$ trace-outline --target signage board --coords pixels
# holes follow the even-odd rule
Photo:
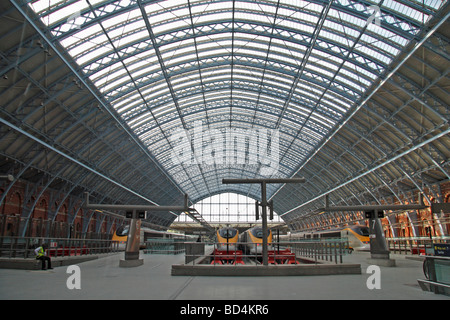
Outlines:
[[[450,257],[450,244],[433,244],[434,250],[434,255],[437,256],[445,256]]]

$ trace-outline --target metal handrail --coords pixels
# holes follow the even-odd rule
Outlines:
[[[438,256],[427,256],[423,263],[423,271],[425,276],[427,280],[418,279],[417,281],[422,289],[426,291],[431,291],[437,294],[442,294],[450,296],[450,284],[447,277],[444,275],[448,275],[450,270],[450,257]]]
[[[321,240],[308,240],[281,242],[276,242],[269,245],[269,258],[273,258],[275,261],[290,258],[293,252],[297,258],[310,258],[315,264],[323,261],[339,263],[343,264],[343,256],[349,253],[349,245],[347,239],[323,239]],[[223,249],[224,243],[212,242],[212,250],[209,254],[212,260],[215,261],[222,259],[234,260],[235,261],[239,258],[251,258],[256,265],[263,265],[259,260],[262,256],[258,249],[260,244],[245,242],[230,243],[230,245],[236,245],[238,249],[229,250],[228,253],[222,253],[219,257],[218,252],[227,252]],[[195,254],[190,254],[185,257],[190,257],[189,261],[194,265],[196,260],[201,257],[205,257],[205,255]],[[244,244],[254,248],[254,253],[243,250]],[[286,249],[289,249],[291,253],[287,253]],[[202,243],[205,245],[210,243]]]
[[[420,237],[398,238],[386,238],[389,250],[394,253],[403,254],[421,254],[421,249],[423,254],[427,254],[428,249],[432,248],[434,244],[441,243],[447,244],[450,243],[450,237],[435,237],[431,238],[427,237]]]
[[[76,255],[89,255],[103,253],[119,252],[119,244],[117,241],[96,239],[84,239],[62,238],[32,237],[0,237],[0,257],[17,258],[31,258],[35,256],[34,253],[35,248],[43,244],[46,244],[46,250],[48,255],[55,257],[62,256],[60,257]]]
[[[147,239],[144,243],[145,249],[142,251],[146,254],[179,254],[185,252],[185,244],[184,240],[179,239],[163,238],[155,238],[151,239]]]

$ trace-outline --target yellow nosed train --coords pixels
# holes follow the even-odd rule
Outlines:
[[[140,249],[144,249],[146,245],[145,246],[145,242],[149,239],[160,238],[173,239],[177,239],[189,241],[195,241],[197,238],[197,236],[178,234],[178,233],[163,231],[159,231],[144,227],[140,227]],[[118,242],[120,250],[125,250],[128,237],[129,229],[129,225],[125,225],[117,228],[112,237],[112,241]]]
[[[370,244],[369,231],[368,227],[361,225],[353,225],[340,228],[309,232],[304,232],[292,234],[286,238],[282,236],[281,239],[285,238],[291,241],[299,240],[304,239],[315,239],[338,238],[347,238],[349,243],[349,249],[353,250],[362,251],[366,251],[370,250]]]
[[[217,245],[217,249],[221,251],[233,251],[237,250],[236,242],[237,243],[238,242],[239,232],[236,228],[226,227],[218,230],[217,229],[216,235],[218,244]]]
[[[258,226],[247,230],[239,236],[239,240],[241,248],[245,254],[258,255],[262,255],[263,231],[262,227]],[[267,232],[267,236],[268,250],[272,250],[272,233],[269,229]]]

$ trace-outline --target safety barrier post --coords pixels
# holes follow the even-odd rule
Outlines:
[[[25,252],[24,253],[24,258],[28,258],[29,243],[30,239],[28,238],[26,238],[25,245],[25,249],[24,247]]]
[[[319,249],[320,251],[320,258],[323,260],[325,260],[325,257],[327,253],[326,252],[326,247],[325,249],[323,245],[321,245]]]
[[[316,265],[317,263],[318,258],[317,253],[317,247],[318,243],[314,243],[313,246],[313,251],[315,262]]]
[[[9,258],[12,258],[13,250],[13,239],[11,239],[10,246],[9,254]],[[14,256],[15,258],[15,253]]]
[[[316,244],[315,243],[311,243],[309,246],[309,257],[312,258],[314,257],[313,253],[313,249]]]
[[[337,242],[335,242],[334,246],[335,260],[335,264],[337,264]]]

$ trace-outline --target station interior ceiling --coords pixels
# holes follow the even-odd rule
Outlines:
[[[442,188],[450,181],[449,37],[449,4],[447,0],[312,0],[308,1],[140,0],[10,0],[0,2],[0,173],[28,183],[37,190],[57,190],[82,203],[85,191],[98,203],[172,205],[182,204],[187,193],[190,205],[223,192],[232,192],[261,201],[260,185],[224,185],[221,179],[288,178],[305,178],[302,184],[269,184],[266,197],[274,202],[274,209],[290,230],[303,229],[305,220],[316,219],[326,194],[331,205],[392,204],[417,202],[419,193],[424,194],[426,203],[446,201]],[[165,230],[171,227],[179,212],[150,212],[148,222]]]

